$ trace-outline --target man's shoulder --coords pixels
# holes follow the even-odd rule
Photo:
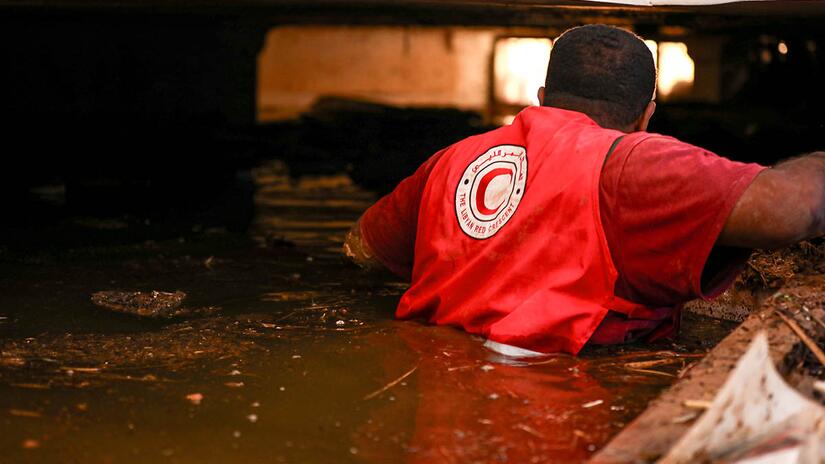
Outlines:
[[[604,164],[601,175],[600,186],[604,196],[615,198],[620,192],[624,192],[624,202],[631,201],[636,197],[653,198],[656,191],[663,198],[667,198],[679,192],[692,192],[703,190],[723,189],[743,176],[751,176],[759,169],[758,165],[733,161],[702,148],[669,136],[654,133],[638,132],[629,134],[620,142],[611,157]]]
[[[689,192],[719,190],[718,194],[722,194],[732,184],[744,177],[752,177],[763,168],[757,164],[734,161],[706,149],[669,136],[654,133],[639,132],[628,134],[617,147],[613,154],[604,165],[601,177],[601,188],[605,194],[616,193],[620,190],[644,196],[651,192],[674,192],[681,190]]]
[[[681,165],[706,164],[709,159],[731,162],[706,149],[678,139],[674,137],[650,132],[633,132],[623,137],[605,166],[603,174],[610,174],[617,170],[619,174],[626,169],[628,165],[654,172],[659,168],[673,169]]]
[[[701,148],[680,140],[674,137],[658,133],[641,131],[630,133],[624,137],[622,143],[616,148],[627,153],[637,153],[635,152],[647,153],[651,152],[658,153],[669,150],[676,149],[682,149],[705,150]]]

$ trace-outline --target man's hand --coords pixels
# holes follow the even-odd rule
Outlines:
[[[360,228],[360,218],[351,228],[347,233],[343,247],[344,254],[360,267],[366,270],[381,270],[385,269],[381,262],[377,260],[367,244],[362,238]]]
[[[817,152],[780,163],[774,167],[763,171],[756,177],[737,203],[727,221],[717,241],[717,245],[770,249],[783,247],[803,240],[825,234],[825,152]]]

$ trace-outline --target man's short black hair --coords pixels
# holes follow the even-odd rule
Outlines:
[[[546,79],[544,105],[579,111],[587,114],[602,126],[614,128],[626,127],[638,119],[653,96],[655,88],[656,72],[652,54],[641,38],[630,32],[616,27],[604,25],[587,25],[570,29],[557,38],[552,49]]]

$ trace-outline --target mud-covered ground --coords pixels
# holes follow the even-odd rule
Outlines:
[[[258,170],[257,219],[249,236],[196,226],[170,237],[133,218],[69,218],[48,226],[39,226],[0,250],[0,462],[299,462],[577,462],[599,449],[680,373],[731,330],[731,324],[689,315],[682,337],[675,343],[586,350],[581,357],[555,356],[520,363],[500,357],[482,347],[482,340],[453,329],[392,320],[392,311],[405,285],[392,277],[364,274],[340,257],[339,248],[345,230],[375,198],[340,176],[290,181],[276,163]],[[107,290],[186,292],[192,307],[220,307],[216,316],[154,320],[108,311],[91,303],[92,293]]]

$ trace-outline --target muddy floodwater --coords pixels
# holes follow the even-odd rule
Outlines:
[[[81,236],[71,244],[45,248],[6,246],[0,255],[0,462],[169,463],[254,462],[318,463],[459,462],[576,462],[589,458],[676,378],[681,369],[694,362],[729,330],[731,325],[694,316],[685,320],[683,336],[675,343],[586,350],[580,357],[554,356],[523,361],[502,358],[484,348],[482,340],[457,330],[392,319],[393,308],[406,285],[392,277],[363,274],[343,259],[338,250],[346,230],[375,197],[339,176],[291,181],[276,164],[257,170],[257,214],[250,234],[238,236],[217,228],[197,227],[181,236],[142,240],[129,218],[70,218],[47,234]],[[159,320],[108,311],[90,302],[95,291],[184,291],[192,307],[219,307],[218,312],[209,316]]]

